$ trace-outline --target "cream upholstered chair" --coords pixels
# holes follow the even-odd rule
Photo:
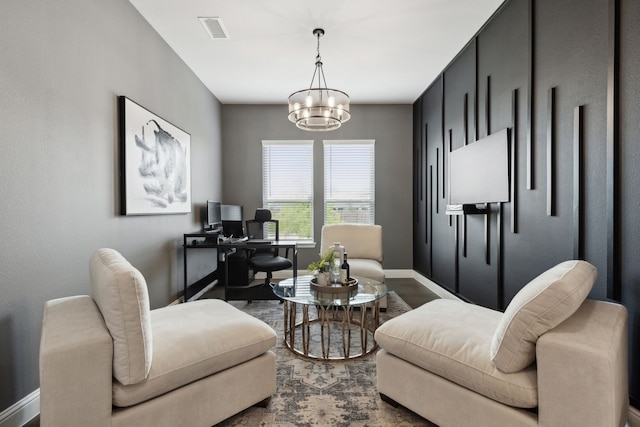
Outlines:
[[[85,295],[52,300],[45,303],[40,351],[40,420],[42,426],[211,426],[252,405],[266,401],[275,391],[275,354],[269,350],[276,344],[276,334],[269,326],[221,300],[202,300],[150,310],[147,286],[142,275],[114,249],[98,249],[90,259],[90,271],[94,298]]]
[[[385,279],[385,273],[382,267],[383,256],[382,239],[382,227],[378,225],[356,224],[334,224],[322,226],[321,251],[323,253],[332,248],[335,242],[339,242],[343,246],[348,255],[348,260],[350,267],[350,274],[354,276],[359,276],[369,278],[384,283]],[[380,308],[384,310],[387,306],[386,297],[380,300]]]
[[[596,268],[584,261],[568,261],[559,264],[534,279],[517,294],[503,313],[460,301],[437,299],[388,321],[376,330],[375,339],[381,348],[376,356],[378,390],[383,399],[401,404],[440,426],[454,427],[458,426],[563,427],[621,427],[625,425],[628,410],[627,311],[622,305],[601,301],[585,300],[596,278]]]

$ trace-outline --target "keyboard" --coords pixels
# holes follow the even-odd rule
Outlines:
[[[272,242],[272,240],[264,239],[249,239],[248,242],[254,244],[271,244]]]

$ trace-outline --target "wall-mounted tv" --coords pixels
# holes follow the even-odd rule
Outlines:
[[[509,186],[509,151],[510,129],[505,129],[451,152],[449,156],[449,204],[454,205],[477,204],[500,202],[508,202],[510,197]]]

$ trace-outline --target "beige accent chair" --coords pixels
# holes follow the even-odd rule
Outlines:
[[[150,310],[147,286],[142,275],[114,249],[98,249],[90,259],[90,272],[94,298],[84,295],[52,300],[45,303],[40,350],[40,422],[42,426],[211,426],[255,404],[264,403],[276,390],[276,360],[271,348],[276,344],[276,334],[268,325],[221,300],[202,300]]]
[[[347,252],[351,275],[365,277],[384,283],[385,279],[385,273],[382,267],[383,256],[382,243],[382,227],[378,225],[356,224],[335,224],[331,225],[323,225],[321,235],[321,252],[324,253],[333,247],[335,242],[340,242]],[[380,308],[384,310],[387,306],[386,297],[380,300]]]
[[[625,425],[628,409],[627,310],[619,304],[585,299],[596,278],[596,268],[584,261],[567,261],[554,267],[527,284],[513,299],[504,313],[454,300],[435,300],[386,322],[375,332],[375,339],[381,348],[376,356],[378,390],[382,398],[393,404],[400,404],[442,427],[472,426],[547,427],[620,427]]]

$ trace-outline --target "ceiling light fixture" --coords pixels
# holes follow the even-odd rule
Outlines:
[[[312,33],[317,37],[317,53],[314,72],[309,88],[294,92],[288,97],[289,111],[288,119],[295,124],[298,128],[309,131],[327,131],[334,130],[350,119],[349,96],[343,91],[327,88],[319,49],[320,37],[324,35],[324,30],[320,28],[315,28]],[[313,85],[317,78],[317,85]]]

